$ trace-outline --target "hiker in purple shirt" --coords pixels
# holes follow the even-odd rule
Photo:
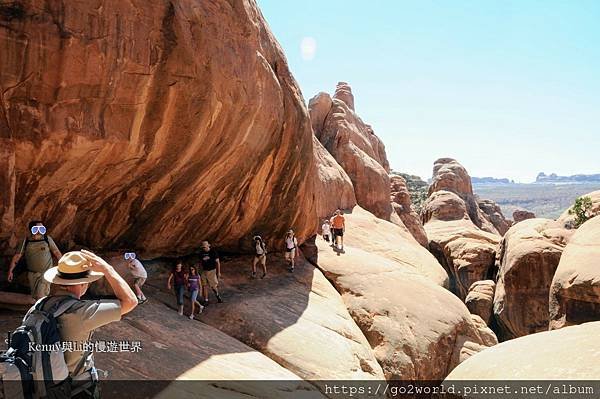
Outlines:
[[[187,283],[190,294],[191,306],[191,312],[189,316],[190,319],[194,319],[195,307],[198,306],[199,312],[197,313],[202,313],[203,307],[197,300],[198,295],[200,287],[200,277],[195,266],[190,266],[190,270],[187,276]]]

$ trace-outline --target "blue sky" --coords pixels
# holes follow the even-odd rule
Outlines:
[[[320,91],[333,92],[338,81],[347,81],[353,88],[357,113],[384,141],[392,168],[430,178],[434,159],[447,156],[457,158],[473,176],[507,177],[523,182],[533,181],[538,172],[565,174],[600,172],[600,0],[478,1],[310,0],[295,1],[257,0],[272,30],[285,51],[290,67],[301,88],[306,101]]]

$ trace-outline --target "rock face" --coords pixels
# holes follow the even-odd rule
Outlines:
[[[353,110],[353,98],[349,85],[340,82],[332,99],[322,92],[309,101],[309,109],[315,135],[323,145],[341,166],[351,179],[354,187],[357,203],[377,216],[384,219],[389,220],[392,213],[390,199],[389,164],[386,157],[384,145],[374,133],[371,127],[363,122]]]
[[[225,249],[239,250],[241,240],[254,231],[268,231],[278,238],[292,225],[301,239],[312,235],[317,227],[310,181],[315,174],[310,123],[299,90],[282,53],[254,1],[157,1],[151,5],[143,1],[66,2],[59,7],[40,0],[1,4],[0,21],[0,87],[3,93],[0,123],[0,241],[14,247],[24,234],[28,220],[42,217],[54,238],[63,243],[75,242],[95,248],[131,248],[149,255],[176,255],[189,252],[201,240],[207,237]],[[382,164],[366,155],[355,159],[352,175],[356,180],[379,182],[361,187],[363,201],[376,184],[389,189]],[[362,150],[353,151],[350,139],[336,149],[339,158],[351,163],[349,154],[364,154],[369,146],[372,157],[378,157],[379,142],[373,134]],[[389,190],[379,194],[389,202]]]
[[[316,186],[314,191],[317,196],[316,200],[317,214],[320,218],[327,218],[331,216],[336,209],[352,209],[356,204],[356,199],[353,185],[347,174],[315,137],[313,137],[313,146],[317,168],[317,179],[315,179]]]
[[[485,199],[478,199],[478,205],[479,209],[483,212],[488,220],[489,220],[500,235],[503,235],[507,232],[511,225],[510,221],[506,220],[502,213],[500,208],[493,200]]]
[[[496,285],[493,280],[483,280],[473,283],[471,286],[465,300],[465,304],[471,313],[477,315],[489,326],[493,310],[493,304],[495,288]]]
[[[418,242],[426,248],[428,245],[428,240],[426,234],[419,216],[412,207],[411,197],[406,184],[406,180],[402,177],[398,175],[393,175],[390,177],[391,187],[391,194],[392,206],[406,227]]]
[[[464,201],[469,219],[479,228],[488,232],[498,234],[498,230],[494,227],[493,223],[488,220],[487,215],[481,210],[473,193],[471,179],[466,170],[459,162],[451,158],[440,158],[434,162],[432,183],[429,188],[429,195],[439,191],[448,191],[454,193]],[[498,208],[498,213],[502,215]]]
[[[376,237],[366,237],[345,243],[345,252],[340,255],[321,239],[317,238],[318,253],[315,262],[342,295],[343,300],[354,319],[366,336],[387,379],[424,379],[433,380],[442,378],[464,359],[487,346],[493,333],[483,325],[476,325],[465,306],[457,297],[433,282],[413,265],[419,264],[417,258],[412,261],[405,252],[405,262],[396,261],[370,250],[380,240]],[[356,207],[352,215],[346,215],[347,220],[352,224]],[[414,242],[415,249],[425,250]],[[347,228],[349,238],[354,229]],[[379,221],[385,224],[397,227],[387,222]]]
[[[529,219],[536,218],[536,216],[534,212],[529,211],[522,209],[518,209],[513,212],[513,217],[514,223],[517,223],[521,221]]]
[[[573,236],[564,250],[552,282],[550,297],[550,329],[556,329],[575,324],[585,323],[589,321],[600,320],[600,269],[599,265],[600,253],[600,216],[596,216],[582,225]]]
[[[600,214],[600,190],[583,195],[581,197],[590,197],[592,201],[591,217]],[[569,210],[572,208],[568,208],[570,209],[565,210],[561,216],[557,220],[563,225],[568,228],[572,228],[573,224],[574,224],[575,216],[569,214]]]
[[[497,245],[500,239],[497,235],[485,232],[474,225],[469,218],[465,202],[456,194],[446,191],[433,192],[424,204],[422,210],[422,215],[426,232],[429,239],[429,248],[450,276],[450,289],[462,299],[466,298],[468,291],[472,284],[478,281],[487,279],[490,271],[494,264]]]
[[[498,255],[498,277],[494,300],[494,313],[499,325],[500,330],[499,339],[504,340],[522,336],[548,329],[550,286],[564,248],[568,240],[570,232],[554,221],[546,219],[530,219],[521,222],[512,227],[506,234],[500,246],[500,251]]]
[[[447,377],[445,382],[464,380],[472,381],[481,380],[560,380],[564,381],[575,380],[600,380],[600,370],[597,366],[600,362],[600,348],[597,341],[600,331],[600,321],[571,327],[555,331],[543,332],[501,343],[473,356],[453,370]]]

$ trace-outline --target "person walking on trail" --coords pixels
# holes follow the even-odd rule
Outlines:
[[[100,327],[119,320],[138,305],[138,300],[126,281],[118,274],[112,266],[99,256],[89,251],[83,250],[65,253],[59,260],[58,266],[50,268],[44,273],[43,278],[53,285],[53,294],[38,301],[30,311],[37,309],[51,309],[65,305],[62,312],[57,318],[57,326],[61,343],[77,343],[75,350],[64,351],[64,361],[67,367],[74,397],[99,398],[98,374],[94,364],[93,350],[83,351],[80,343],[90,342],[94,330]],[[104,277],[114,292],[117,300],[82,300],[81,298],[86,292],[90,283]]]
[[[203,298],[205,307],[209,304],[208,293],[208,288],[210,287],[215,295],[219,303],[223,302],[218,290],[218,281],[221,277],[221,268],[219,256],[216,250],[212,248],[208,241],[203,241],[201,246],[200,255],[200,263],[202,267],[201,276]]]
[[[297,250],[298,246],[298,242],[294,234],[293,230],[290,229],[286,234],[284,241],[286,250],[285,254],[285,258],[289,265],[288,271],[293,272],[295,267],[295,260],[298,256],[298,252]]]
[[[325,220],[321,228],[322,228],[322,235],[325,241],[330,242],[331,232],[331,226],[329,220]]]
[[[266,245],[264,241],[259,235],[253,237],[254,242],[255,252],[252,264],[252,271],[251,278],[256,278],[256,267],[259,262],[262,266],[263,271],[261,279],[265,278],[267,273],[266,262],[266,256],[267,252],[266,249]]]
[[[144,303],[148,300],[143,293],[141,288],[146,281],[147,277],[147,273],[142,263],[136,258],[136,254],[133,252],[126,252],[124,255],[125,260],[127,261],[127,265],[131,273],[134,278],[134,289],[140,305]]]
[[[198,306],[198,313],[202,313],[203,307],[197,300],[199,292],[200,286],[200,277],[195,266],[190,266],[190,270],[187,276],[187,284],[189,291],[190,295],[191,307],[191,312],[189,318],[193,320],[196,306]]]
[[[183,315],[184,297],[184,293],[186,282],[186,273],[184,272],[182,263],[178,262],[175,267],[170,274],[168,279],[167,286],[168,290],[171,290],[173,287],[177,299],[178,311],[179,315]]]
[[[19,263],[23,261],[22,257],[24,256],[25,266],[27,273],[27,278],[33,299],[39,299],[48,295],[50,291],[50,284],[44,280],[43,275],[45,272],[54,266],[53,255],[58,262],[62,255],[52,238],[47,234],[47,230],[41,221],[36,221],[29,222],[29,229],[27,237],[23,241],[19,250],[13,257],[9,266],[8,274],[7,278],[9,283],[13,281],[15,269]]]
[[[345,219],[342,214],[341,210],[337,209],[336,213],[331,219],[331,225],[333,229],[334,235],[334,246],[342,250],[343,250],[344,243],[343,238],[345,230]]]

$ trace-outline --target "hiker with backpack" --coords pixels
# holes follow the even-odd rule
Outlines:
[[[147,277],[147,272],[144,267],[142,263],[136,258],[136,254],[133,252],[125,252],[124,257],[127,262],[130,272],[134,278],[134,283],[133,283],[135,292],[138,299],[138,303],[141,304],[145,303],[147,299],[142,291],[141,287],[143,286],[146,281]]]
[[[286,252],[285,253],[285,259],[289,264],[288,271],[293,272],[295,267],[295,260],[299,255],[297,250],[298,246],[298,242],[296,238],[292,229],[290,229],[286,234],[284,239]]]
[[[256,278],[256,267],[259,262],[262,266],[263,271],[261,279],[265,278],[267,273],[266,262],[266,256],[267,252],[266,249],[266,245],[264,241],[260,236],[256,235],[253,239],[254,241],[255,253],[252,264],[252,271],[251,278]]]
[[[16,273],[20,268],[27,272],[27,278],[33,299],[39,299],[48,295],[50,288],[50,284],[44,280],[43,275],[49,269],[54,266],[53,255],[58,261],[62,255],[51,236],[47,235],[47,230],[41,221],[35,220],[29,223],[29,228],[28,235],[23,241],[19,250],[13,257],[9,266],[8,274],[7,278],[8,282],[12,282]]]
[[[187,286],[189,290],[190,295],[191,307],[191,312],[189,318],[193,320],[196,306],[198,306],[198,313],[202,313],[203,307],[197,300],[200,287],[200,277],[195,266],[190,266],[189,270],[189,274],[187,274]]]
[[[183,315],[184,299],[184,293],[186,284],[187,276],[183,269],[182,261],[178,261],[175,267],[170,274],[168,278],[167,285],[168,290],[174,289],[177,300],[178,310],[179,315]]]
[[[342,250],[344,245],[343,238],[345,230],[345,219],[343,215],[342,216],[342,211],[338,209],[335,214],[331,219],[331,224],[333,231],[334,243],[333,241],[334,246]],[[340,248],[339,242],[341,242],[341,246]]]
[[[201,274],[202,290],[203,292],[204,306],[209,306],[209,299],[208,288],[211,288],[217,299],[218,303],[222,303],[223,301],[218,290],[218,281],[221,277],[221,268],[219,255],[215,249],[213,249],[208,241],[203,241],[200,252],[200,264],[202,268]]]
[[[16,329],[10,336],[8,351],[0,357],[0,365],[3,394],[7,397],[7,390],[18,388],[23,390],[22,397],[45,398],[99,398],[98,374],[94,364],[92,334],[97,328],[116,321],[136,307],[138,302],[134,293],[124,279],[105,260],[91,252],[83,250],[65,253],[59,260],[58,266],[48,269],[44,274],[44,278],[53,285],[53,295],[40,299],[28,312],[24,318],[22,326]],[[116,296],[117,300],[81,300],[90,283],[103,277],[106,279]],[[19,385],[10,385],[11,381]]]

